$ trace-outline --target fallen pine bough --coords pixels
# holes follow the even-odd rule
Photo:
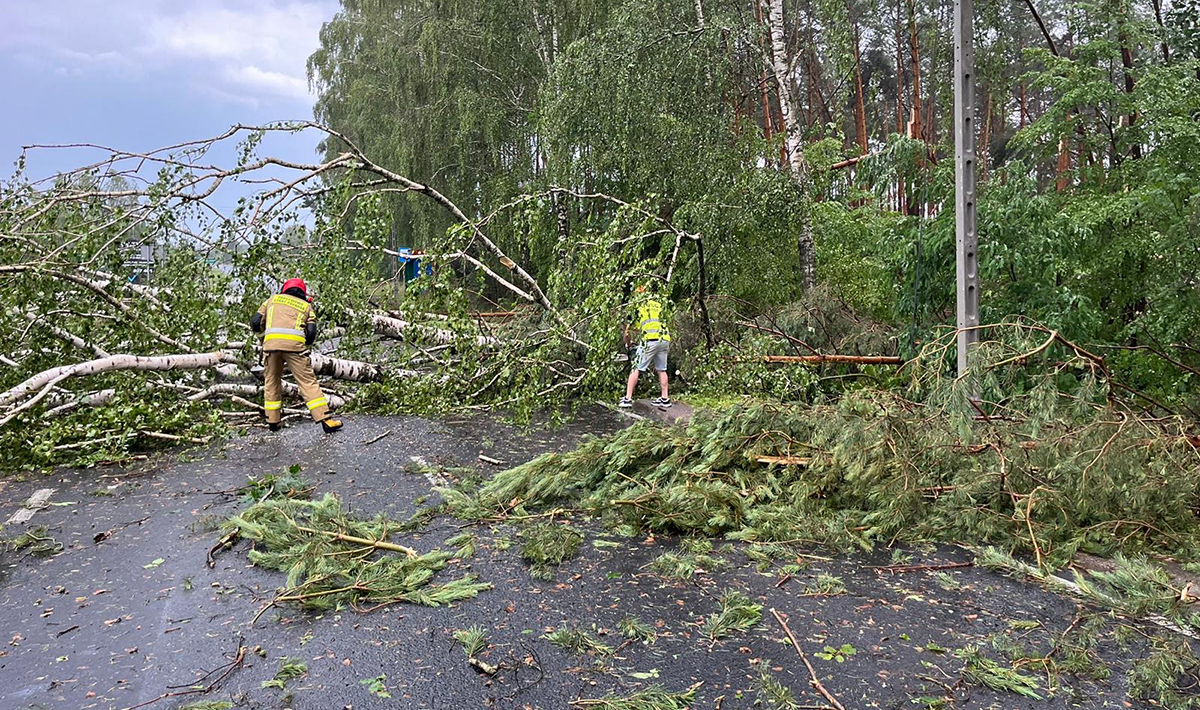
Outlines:
[[[848,393],[835,403],[813,405],[747,402],[716,411],[700,410],[686,427],[667,427],[644,421],[608,437],[588,439],[574,451],[548,454],[495,475],[474,497],[449,492],[450,507],[463,517],[523,514],[566,501],[636,527],[763,542],[809,542],[847,548],[916,541],[941,541],[994,545],[1033,556],[1039,565],[1061,566],[1078,551],[1162,553],[1193,560],[1200,556],[1200,456],[1189,420],[1122,408],[1087,361],[1078,366],[1073,389],[1063,390],[1058,370],[1001,404],[966,404],[962,381],[921,370],[919,362],[911,366],[915,383],[906,391],[865,388]],[[1003,350],[1003,368],[1020,366]]]
[[[343,512],[340,501],[332,494],[315,501],[305,499],[308,486],[292,486],[275,493],[274,487],[242,512],[230,518],[224,525],[225,534],[218,548],[242,538],[255,544],[247,555],[252,564],[288,573],[284,588],[256,617],[275,605],[292,602],[306,609],[321,610],[346,605],[356,608],[404,602],[436,607],[476,596],[480,591],[491,588],[491,584],[478,582],[473,574],[440,584],[433,584],[434,577],[456,554],[438,549],[422,554],[409,547],[388,541],[389,536],[400,527],[381,516],[367,520],[352,518]]]

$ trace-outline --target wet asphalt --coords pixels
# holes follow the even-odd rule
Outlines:
[[[675,692],[697,685],[695,708],[755,708],[764,671],[788,688],[802,707],[828,704],[812,687],[808,672],[769,609],[783,613],[824,686],[849,708],[922,708],[936,698],[951,698],[956,708],[1141,708],[1128,694],[1127,671],[1147,650],[1108,620],[1095,627],[1096,663],[1111,670],[1107,679],[1047,675],[1043,665],[1022,666],[1039,681],[1040,700],[965,682],[955,649],[978,643],[995,658],[994,641],[1005,638],[1028,647],[1031,656],[1055,652],[1054,645],[1089,609],[1038,587],[971,566],[894,571],[892,550],[840,555],[815,548],[800,572],[758,571],[736,544],[720,554],[728,564],[683,581],[662,577],[649,564],[679,542],[667,536],[617,537],[590,521],[574,521],[588,533],[579,555],[557,568],[552,582],[533,578],[517,553],[516,526],[436,519],[422,532],[393,539],[424,551],[469,528],[482,543],[476,556],[452,563],[435,582],[473,571],[495,588],[445,609],[400,604],[364,614],[350,609],[316,614],[293,608],[274,609],[250,622],[283,583],[283,574],[250,566],[244,541],[206,565],[217,524],[244,505],[231,492],[251,478],[296,466],[318,486],[315,495],[335,492],[355,514],[408,518],[438,480],[404,471],[416,457],[436,467],[475,467],[486,477],[502,467],[478,461],[479,453],[512,465],[628,424],[629,420],[601,407],[582,410],[562,429],[521,428],[480,416],[437,421],[417,418],[349,416],[345,430],[327,437],[312,423],[293,424],[278,435],[256,428],[216,445],[162,454],[134,465],[0,479],[0,521],[6,520],[37,489],[54,488],[49,507],[36,512],[28,525],[45,525],[65,549],[47,558],[7,552],[0,559],[0,700],[1,709],[181,708],[194,701],[226,700],[239,708],[581,708],[610,692],[627,696],[655,683]],[[738,589],[764,606],[758,626],[712,642],[700,628],[724,590]],[[582,628],[618,651],[610,658],[571,654],[541,637],[562,624]],[[473,669],[451,634],[474,624],[487,629],[489,646],[479,659],[500,669],[492,677]],[[945,546],[901,552],[903,565],[961,565],[973,559],[964,549]],[[286,656],[302,659],[309,671],[282,690],[262,687]],[[657,629],[654,644],[626,643],[616,625],[631,614]],[[810,586],[820,573],[839,576],[847,591],[831,597],[813,593]],[[841,662],[815,654],[845,644],[855,651]],[[214,685],[206,694],[162,696]],[[247,649],[240,663],[227,667],[239,648]],[[11,537],[26,526],[8,527],[1,535]]]

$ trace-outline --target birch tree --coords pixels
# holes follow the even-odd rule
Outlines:
[[[774,78],[784,125],[788,167],[799,191],[807,198],[811,187],[811,175],[804,151],[804,132],[793,90],[793,74],[785,39],[785,27],[783,11],[783,0],[767,0],[768,10],[766,18],[770,44],[769,64]],[[806,215],[802,217],[796,238],[799,261],[800,282],[806,290],[816,285],[816,249],[811,216]]]

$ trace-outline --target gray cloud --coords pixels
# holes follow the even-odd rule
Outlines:
[[[253,2],[206,0],[186,4],[159,0],[62,0],[52,3],[5,3],[0,12],[0,23],[12,29],[0,36],[0,55],[7,54],[27,70],[108,81],[140,81],[159,78],[188,86],[219,101],[265,107],[288,107],[312,104],[305,76],[305,60],[317,46],[320,25],[338,10],[337,0],[257,0]]]

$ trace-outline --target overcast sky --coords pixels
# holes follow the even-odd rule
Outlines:
[[[233,124],[312,118],[312,100],[306,78],[306,59],[317,46],[320,26],[338,10],[338,0],[59,0],[0,0],[0,143],[0,180],[9,177],[22,144],[90,141],[127,149],[147,149],[220,133]],[[274,155],[305,160],[313,158],[317,136],[308,135],[271,148]],[[29,172],[39,176],[79,164],[78,156],[39,154]]]

